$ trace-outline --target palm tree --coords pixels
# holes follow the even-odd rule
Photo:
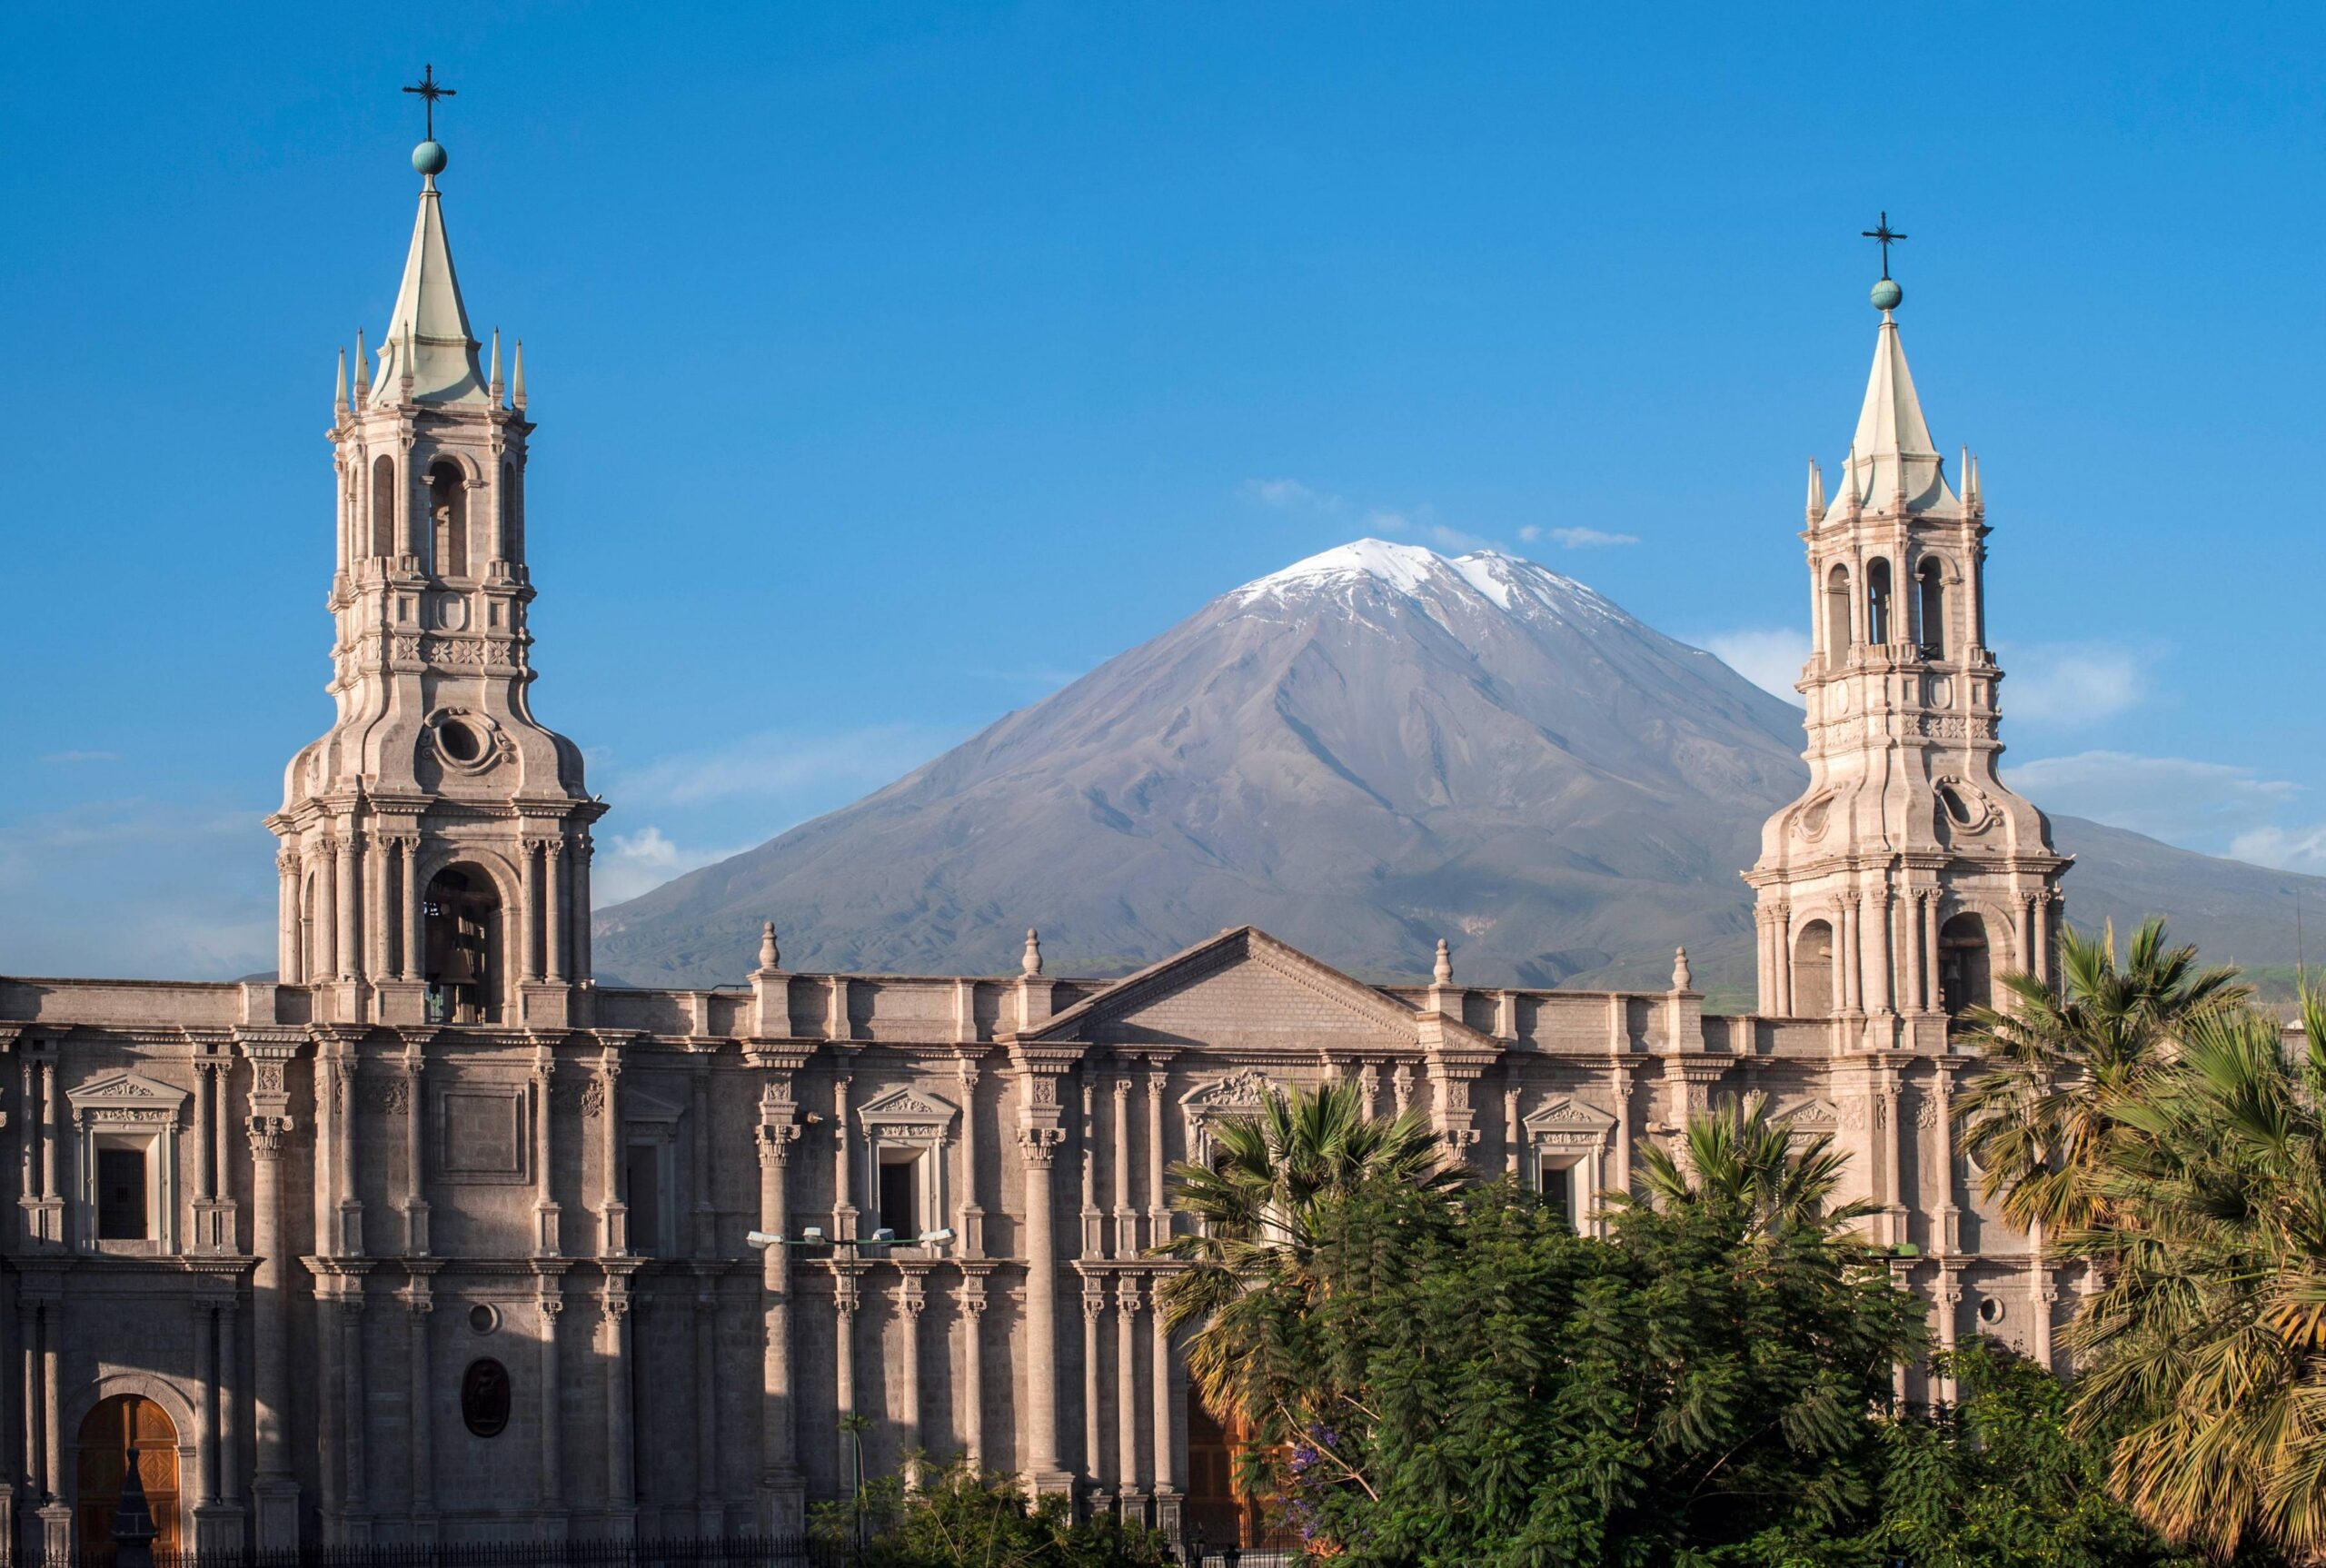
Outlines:
[[[2064,1235],[2095,1221],[2094,1173],[2102,1166],[2115,1107],[2137,1100],[2171,1059],[2176,1038],[2199,1020],[2242,1008],[2251,995],[2231,967],[2200,968],[2194,946],[2168,947],[2164,920],[2152,917],[2137,928],[2125,964],[2118,966],[2112,922],[2095,939],[2069,928],[2063,930],[2060,951],[2063,985],[2058,993],[2027,971],[2006,973],[2002,981],[2013,1002],[2005,1009],[1976,1008],[1966,1016],[1970,1040],[1983,1055],[1987,1068],[1957,1097],[1954,1113],[1964,1127],[1966,1149],[1983,1168],[1982,1191],[1990,1200],[2000,1199],[2005,1217],[2030,1233]]]
[[[1288,1365],[1277,1338],[1285,1316],[1277,1311],[1287,1292],[1305,1303],[1320,1294],[1319,1219],[1326,1206],[1377,1181],[1449,1191],[1467,1179],[1418,1110],[1383,1119],[1371,1116],[1357,1083],[1339,1079],[1316,1089],[1268,1090],[1254,1115],[1224,1117],[1211,1126],[1212,1152],[1208,1164],[1183,1162],[1172,1166],[1173,1207],[1198,1222],[1196,1233],[1173,1236],[1149,1249],[1152,1255],[1182,1260],[1190,1266],[1164,1279],[1156,1291],[1166,1333],[1189,1330],[1187,1364],[1207,1406],[1223,1420],[1257,1419]]]
[[[1855,1203],[1828,1209],[1827,1203],[1838,1188],[1847,1156],[1834,1147],[1832,1135],[1818,1135],[1795,1146],[1794,1131],[1785,1121],[1771,1119],[1767,1097],[1756,1094],[1689,1118],[1683,1136],[1686,1166],[1663,1148],[1650,1146],[1640,1152],[1649,1197],[1664,1206],[1709,1206],[1742,1216],[1747,1236],[1766,1236],[1781,1228],[1809,1225],[1830,1232],[1844,1227],[1873,1211],[1870,1204]]]
[[[2073,1423],[2080,1432],[2112,1435],[2111,1489],[2163,1533],[2227,1556],[2248,1538],[2274,1546],[2300,1563],[2326,1563],[2326,999],[2307,992],[2301,1007],[2308,1049],[2293,1058],[2275,1020],[2247,1009],[2212,1011],[2182,1026],[2176,1064],[2112,1113],[2121,1128],[2093,1184],[2094,1225],[2067,1246],[2099,1262],[2105,1283],[2070,1331],[2084,1367],[2073,1393]]]

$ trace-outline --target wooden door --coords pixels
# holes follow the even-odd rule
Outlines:
[[[179,1543],[179,1470],[176,1430],[167,1416],[154,1403],[134,1394],[105,1399],[82,1422],[75,1499],[80,1543],[86,1548],[111,1543],[112,1524],[127,1472],[129,1450],[136,1449],[139,1475],[158,1533],[154,1544],[155,1551],[174,1550]]]

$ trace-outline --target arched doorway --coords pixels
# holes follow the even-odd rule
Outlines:
[[[1793,946],[1792,1016],[1801,1017],[1830,1017],[1834,1010],[1834,930],[1828,922],[1821,919],[1805,923],[1797,933]]]
[[[158,1534],[153,1544],[157,1553],[175,1550],[179,1542],[179,1468],[176,1428],[158,1404],[139,1395],[118,1395],[100,1402],[81,1423],[75,1499],[79,1542],[84,1548],[110,1544],[113,1519],[126,1478],[129,1451],[136,1450],[139,1474]]]
[[[1990,948],[1983,919],[1975,912],[1964,911],[1953,916],[1941,927],[1938,938],[1940,986],[1943,1007],[1950,1015],[1957,1016],[1973,1007],[1992,1007],[1993,1001]]]
[[[497,1021],[502,978],[500,905],[491,879],[473,868],[449,868],[437,873],[428,885],[423,902],[424,962],[429,1022],[482,1025]]]

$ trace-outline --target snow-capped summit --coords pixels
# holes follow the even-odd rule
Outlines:
[[[1628,619],[1616,607],[1583,583],[1532,561],[1489,549],[1450,557],[1423,546],[1394,542],[1368,537],[1324,551],[1246,584],[1226,596],[1229,601],[1245,604],[1327,593],[1339,597],[1367,588],[1441,604],[1476,597],[1510,614],[1543,610]]]

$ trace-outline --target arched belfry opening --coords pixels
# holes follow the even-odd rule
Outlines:
[[[1851,645],[1850,580],[1847,566],[1836,562],[1828,572],[1825,595],[1825,645],[1828,660],[1835,666],[1844,662]]]
[[[502,471],[502,540],[500,558],[512,561],[521,561],[524,559],[523,540],[523,503],[521,471],[513,461],[504,461]]]
[[[1867,643],[1879,648],[1891,642],[1892,575],[1890,564],[1886,559],[1877,557],[1869,563],[1867,571]]]
[[[1942,659],[1945,653],[1943,569],[1941,562],[1933,558],[1923,561],[1916,573],[1918,642],[1922,654],[1930,659]]]
[[[136,1394],[105,1398],[88,1413],[80,1424],[75,1503],[80,1545],[84,1551],[111,1545],[114,1514],[119,1503],[133,1451],[152,1517],[159,1533],[151,1544],[156,1555],[175,1552],[180,1544],[180,1474],[176,1427],[158,1404]]]
[[[1963,910],[1946,920],[1938,933],[1938,958],[1942,1005],[1947,1015],[1959,1016],[1971,1008],[1993,1007],[1991,953],[1984,923],[1977,913]]]
[[[1792,1016],[1805,1017],[1831,1017],[1834,1009],[1834,946],[1833,928],[1826,920],[1807,921],[1799,930],[1793,944]]]
[[[370,490],[371,533],[370,554],[375,557],[393,556],[396,552],[396,509],[397,496],[394,458],[385,454],[376,457],[372,465]]]
[[[467,484],[457,464],[440,461],[429,472],[429,504],[432,553],[434,575],[443,578],[458,578],[469,575],[469,532]]]
[[[498,1022],[501,991],[505,972],[502,956],[502,911],[492,880],[474,867],[452,867],[438,872],[428,884],[422,905],[424,978],[427,988],[427,1020],[432,1023],[485,1024]]]

